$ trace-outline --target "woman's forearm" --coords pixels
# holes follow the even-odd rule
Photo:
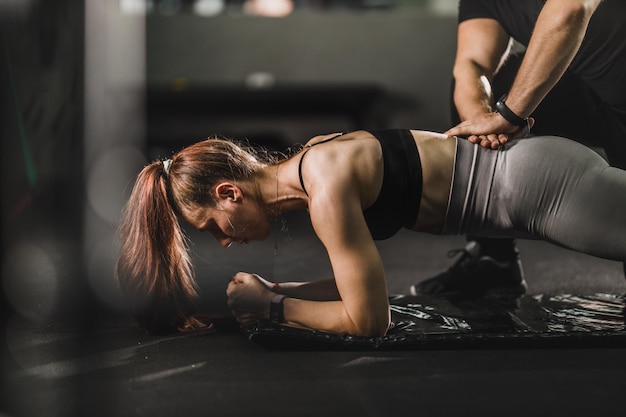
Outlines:
[[[375,313],[363,315],[359,318],[351,317],[346,310],[345,305],[342,301],[314,301],[291,298],[287,298],[284,302],[284,312],[285,320],[289,323],[305,327],[322,331],[340,334],[349,334],[355,336],[371,337],[382,336],[386,333],[390,322],[390,315],[388,305],[386,314],[375,314]]]
[[[341,299],[335,283],[335,279],[325,279],[323,280],[304,282],[288,282],[275,284],[273,287],[273,291],[286,295],[287,297],[314,301],[337,301]]]
[[[371,310],[352,315],[348,313],[345,303],[341,299],[334,279],[326,279],[308,282],[296,282],[274,283],[267,281],[266,287],[275,292],[286,296],[283,302],[284,314],[286,322],[293,325],[334,333],[371,337],[384,335],[389,325],[390,318],[388,304],[382,306],[377,310],[373,305]]]

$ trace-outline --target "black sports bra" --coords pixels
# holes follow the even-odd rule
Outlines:
[[[369,131],[380,142],[383,155],[384,172],[381,190],[375,202],[362,212],[372,236],[376,240],[386,239],[394,235],[403,227],[411,228],[415,223],[419,208],[422,190],[422,171],[420,158],[414,139],[409,130],[374,130]],[[302,153],[299,163],[299,178],[302,189],[308,195],[304,183],[302,173],[302,163],[305,155],[311,147],[331,141],[342,135],[342,133],[312,145]]]

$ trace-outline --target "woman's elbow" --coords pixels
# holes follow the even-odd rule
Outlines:
[[[369,338],[384,337],[387,333],[390,326],[389,321],[383,325],[371,326],[366,329],[362,329],[357,336]]]
[[[353,329],[349,333],[354,336],[370,338],[385,336],[390,326],[390,315],[388,312],[385,317],[369,317],[359,321],[358,323],[354,323]]]
[[[388,330],[389,330],[390,326],[390,322],[386,321],[384,324],[380,325],[373,329],[372,330],[369,336],[370,337],[382,337],[386,336]]]

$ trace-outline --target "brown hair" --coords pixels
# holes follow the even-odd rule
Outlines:
[[[209,327],[210,323],[194,317],[194,300],[199,296],[186,237],[176,216],[183,212],[214,205],[213,187],[219,180],[247,181],[264,165],[251,150],[227,140],[211,138],[190,146],[173,155],[168,173],[162,161],[152,162],[139,173],[124,211],[119,230],[121,249],[116,268],[116,274],[122,290],[129,299],[133,315],[141,326],[153,333],[161,334]]]

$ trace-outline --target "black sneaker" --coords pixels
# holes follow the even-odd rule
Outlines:
[[[421,295],[425,294],[438,295],[458,294],[479,295],[494,293],[503,293],[515,295],[525,294],[526,284],[518,251],[515,248],[513,256],[509,259],[502,261],[481,253],[481,247],[479,243],[472,241],[467,244],[465,248],[452,250],[448,253],[448,257],[453,257],[462,253],[455,263],[446,271],[442,273],[411,286],[409,291],[413,295]]]

